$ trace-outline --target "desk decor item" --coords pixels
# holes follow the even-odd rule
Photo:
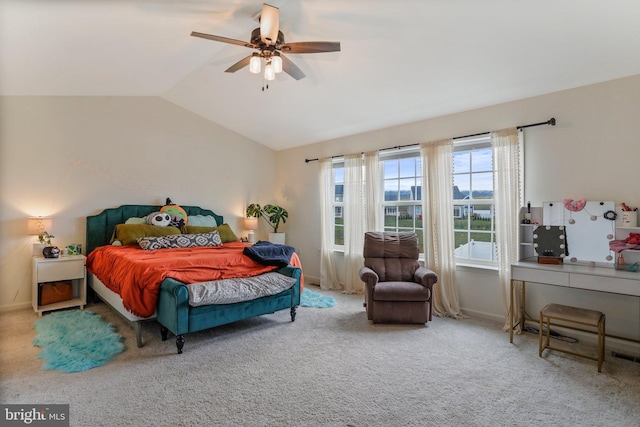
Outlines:
[[[533,239],[535,252],[538,257],[538,263],[549,264],[560,264],[568,253],[566,249],[566,245],[565,226],[546,226],[539,226],[534,229]]]
[[[42,251],[43,256],[46,258],[58,258],[60,253],[59,247],[55,246],[45,246]]]
[[[68,255],[72,256],[75,255],[81,255],[82,253],[82,244],[71,244],[67,246],[68,251]]]
[[[56,236],[50,235],[47,231],[43,231],[38,237],[40,244],[46,244],[42,250],[42,255],[46,258],[57,258],[60,252],[57,246],[52,245],[51,239]]]
[[[84,371],[107,363],[124,350],[121,336],[115,332],[115,327],[108,323],[104,322],[100,316],[89,310],[56,311],[35,321],[36,336],[33,341],[34,345],[42,349],[38,358],[47,361],[41,369],[46,370],[56,370],[69,373]]]

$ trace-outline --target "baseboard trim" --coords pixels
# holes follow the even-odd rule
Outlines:
[[[31,307],[31,303],[29,302],[25,302],[21,303],[13,304],[10,305],[0,306],[0,313],[5,312],[9,312],[19,310],[26,308]]]
[[[461,308],[462,313],[468,316],[473,318],[477,318],[494,321],[500,324],[505,321],[504,316],[498,315],[491,313],[474,310],[469,309]]]
[[[320,286],[320,279],[319,277],[311,276],[306,274],[304,275],[305,285],[307,284],[311,285]]]

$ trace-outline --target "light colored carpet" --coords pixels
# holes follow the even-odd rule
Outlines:
[[[336,298],[336,307],[325,309],[299,307],[296,322],[290,322],[289,310],[186,336],[185,354],[177,355],[173,337],[162,343],[156,323],[144,325],[145,348],[137,349],[133,330],[101,303],[89,307],[114,325],[125,338],[126,350],[105,366],[74,374],[40,370],[43,362],[37,358],[40,349],[33,346],[35,313],[27,309],[1,314],[0,399],[3,403],[70,403],[71,426],[499,426],[638,426],[640,418],[640,364],[608,356],[600,375],[594,362],[555,352],[538,358],[536,337],[528,333],[518,337],[514,345],[509,344],[508,335],[492,322],[474,319],[458,320],[437,318],[427,326],[395,325],[374,325],[366,320],[361,297],[313,290]]]

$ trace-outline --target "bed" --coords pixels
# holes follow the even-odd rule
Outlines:
[[[296,265],[272,266],[258,265],[244,256],[241,260],[236,252],[249,245],[239,242],[228,242],[216,247],[199,247],[145,251],[136,245],[115,247],[111,243],[115,230],[132,218],[142,218],[153,212],[159,211],[163,206],[141,205],[123,205],[116,208],[106,209],[96,215],[88,216],[86,220],[86,241],[88,285],[95,294],[128,321],[135,330],[137,346],[142,347],[141,322],[156,320],[160,325],[161,338],[166,341],[169,332],[175,335],[178,353],[182,353],[185,341],[184,335],[249,318],[286,309],[290,310],[291,321],[295,321],[296,309],[299,304],[302,284],[302,273],[296,253],[291,256],[291,263]],[[239,280],[244,282],[244,288],[269,276],[278,283],[282,290],[275,293],[246,300],[239,297],[220,303],[203,303],[192,305],[196,287],[206,285],[209,280],[224,279],[212,283],[225,283],[231,273],[225,271],[224,267],[211,266],[207,260],[225,252],[236,258],[224,264],[244,264],[247,270]],[[135,275],[125,280],[119,278],[118,271],[136,270],[135,261],[108,258],[114,277],[97,268],[97,259],[108,257],[123,257],[129,252],[151,260],[155,276],[142,278]],[[214,219],[220,231],[225,226],[223,217],[210,210],[194,206],[181,206],[187,215]],[[144,296],[137,296],[138,291],[128,292],[120,282],[145,282],[139,291]],[[207,263],[194,268],[182,268],[180,260],[185,257],[193,261]],[[169,261],[154,258],[160,254],[172,257]],[[189,276],[185,271],[197,271],[197,276]],[[121,262],[132,262],[130,266],[119,266]],[[197,277],[195,285],[192,277]],[[130,294],[135,294],[133,302]],[[194,235],[181,235],[187,238]],[[152,269],[148,267],[139,271]]]

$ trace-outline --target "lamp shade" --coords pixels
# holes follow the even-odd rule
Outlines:
[[[261,68],[261,61],[260,56],[256,53],[254,53],[251,58],[250,60],[249,67],[249,71],[252,73],[256,74],[260,72]]]
[[[251,218],[245,218],[244,221],[244,228],[247,230],[256,230],[258,227],[258,218],[254,217],[249,217]]]
[[[51,231],[52,225],[52,219],[45,217],[33,217],[28,219],[28,235],[37,235],[41,234],[45,231]]]
[[[272,64],[275,73],[279,73],[283,71],[282,60],[281,56],[277,51],[272,58]]]
[[[274,80],[275,78],[275,71],[271,63],[267,63],[265,66],[265,72],[264,74],[265,80],[270,81]]]

